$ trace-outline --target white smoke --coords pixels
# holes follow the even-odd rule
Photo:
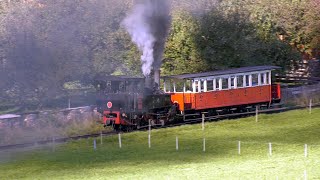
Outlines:
[[[141,59],[142,63],[142,71],[145,76],[148,76],[151,72],[152,68],[160,68],[164,46],[165,41],[168,31],[170,23],[169,8],[167,0],[145,0],[141,2],[136,4],[130,14],[124,19],[123,24],[130,35],[133,42],[137,45],[139,49],[142,53]]]

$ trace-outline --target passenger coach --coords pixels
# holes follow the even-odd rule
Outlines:
[[[258,105],[261,106],[269,107],[272,103],[281,101],[280,84],[272,84],[272,71],[280,68],[276,66],[255,66],[253,67],[246,67],[234,69],[216,71],[192,74],[187,74],[164,77],[163,89],[165,93],[171,94],[171,98],[172,102],[177,104],[179,110],[183,115],[191,112],[210,110],[211,113],[215,113],[229,111],[240,111],[247,110]]]

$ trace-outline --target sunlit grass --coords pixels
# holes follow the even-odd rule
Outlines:
[[[148,132],[136,132],[128,134],[122,134],[122,146],[120,150],[117,136],[103,138],[103,144],[100,144],[100,138],[96,138],[97,150],[93,150],[93,139],[89,139],[74,141],[54,147],[48,146],[39,150],[35,150],[22,153],[11,153],[13,160],[0,163],[0,179],[126,179],[278,179],[303,179],[306,171],[307,179],[320,179],[320,173],[320,109],[314,109],[311,116],[307,110],[302,110],[270,115],[260,115],[257,124],[254,117],[237,120],[227,120],[218,122],[206,123],[204,133],[201,129],[201,124],[189,125],[166,129],[152,130],[151,139],[151,149],[148,148]],[[308,144],[308,157],[305,157],[304,145]],[[206,151],[203,153],[203,138],[206,138]],[[179,151],[176,150],[176,135],[179,139]],[[238,154],[238,144],[241,140],[241,155]],[[269,154],[269,143],[272,143],[272,155]]]

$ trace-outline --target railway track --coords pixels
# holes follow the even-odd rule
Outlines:
[[[51,143],[61,143],[66,142],[72,140],[84,139],[93,137],[97,137],[101,136],[101,133],[97,133],[95,134],[91,134],[75,136],[70,137],[58,138],[56,139],[54,138],[50,140],[44,140],[33,142],[24,143],[8,145],[0,146],[0,151],[13,149],[30,147],[38,145],[45,145]],[[117,134],[117,132],[102,132],[102,135],[105,136],[109,136]]]
[[[51,143],[61,143],[66,142],[72,140],[84,139],[88,138],[92,138],[101,136],[101,133],[95,133],[97,134],[78,135],[80,136],[67,137],[48,140],[44,140],[40,141],[26,143],[16,144],[0,146],[0,151],[15,149],[30,147],[37,145],[45,145]],[[212,116],[205,116],[205,120],[206,122],[215,121],[233,118],[231,119],[247,116],[251,116],[256,114],[256,111],[248,111],[250,112],[235,113],[227,114]],[[259,110],[258,113],[261,114],[267,114],[283,112],[293,110],[309,108],[305,106],[296,106],[294,107],[284,107],[269,109]],[[195,124],[201,122],[202,122],[202,118],[196,118],[192,119],[189,119],[184,122],[175,124],[171,124],[166,126],[152,126],[153,129],[167,128],[172,127],[180,126],[190,124]],[[115,131],[110,131],[108,132],[102,132],[103,137],[104,136],[109,136],[114,135],[120,133]],[[145,127],[141,127],[137,130],[142,131],[143,131],[147,130],[150,126],[143,126]],[[311,107],[320,107],[320,104],[316,104]]]

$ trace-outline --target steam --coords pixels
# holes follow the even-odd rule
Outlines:
[[[152,69],[160,69],[161,65],[162,57],[164,50],[164,46],[168,32],[169,31],[171,18],[170,17],[170,8],[167,0],[144,0],[135,4],[131,13],[123,20],[123,24],[130,35],[133,42],[137,45],[139,49],[142,53],[141,59],[142,63],[142,71],[144,76],[148,76],[151,72]]]

